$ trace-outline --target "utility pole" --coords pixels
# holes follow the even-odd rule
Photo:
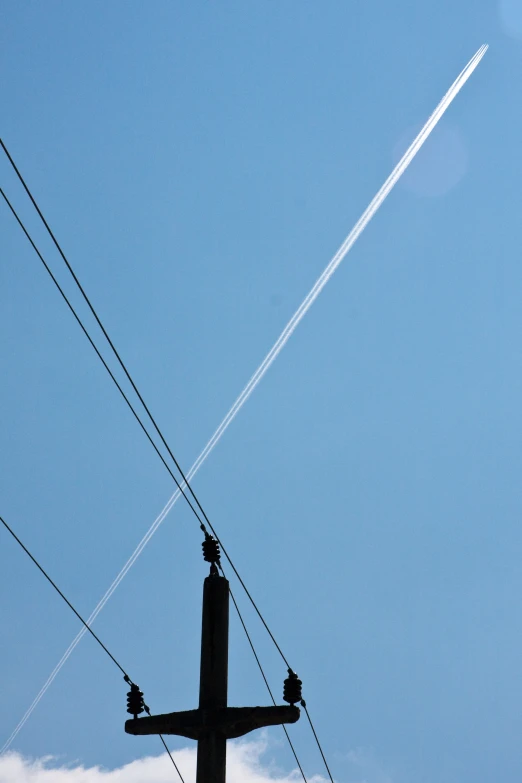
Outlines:
[[[297,722],[301,712],[294,704],[300,700],[300,682],[294,673],[290,671],[290,679],[285,682],[285,700],[292,702],[287,705],[267,707],[229,707],[227,703],[228,685],[229,599],[229,584],[227,579],[219,574],[217,566],[219,562],[219,544],[206,532],[203,545],[204,557],[210,564],[210,574],[204,579],[203,600],[199,702],[199,709],[140,718],[136,716],[143,711],[143,697],[137,686],[131,686],[128,711],[135,717],[125,722],[125,731],[132,735],[171,734],[185,737],[198,741],[196,783],[226,783],[226,741],[263,727]]]

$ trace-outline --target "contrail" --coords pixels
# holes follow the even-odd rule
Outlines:
[[[487,51],[489,45],[482,45],[453,83],[408,149],[354,226],[343,243],[283,330],[271,349],[250,379],[188,472],[187,477],[189,482],[200,468],[264,376],[325,286],[389,194],[454,99],[475,70]],[[181,495],[186,484],[182,483],[166,504],[95,608],[87,620],[88,625],[92,624]],[[0,754],[8,749],[71,654],[86,632],[86,628],[82,627],[57,664],[24,715],[0,750]]]

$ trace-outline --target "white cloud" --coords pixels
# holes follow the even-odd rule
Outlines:
[[[30,759],[13,752],[0,757],[0,783],[171,783],[179,779],[167,754],[147,757],[130,762],[122,767],[110,770],[98,766],[87,768],[80,765],[61,765],[52,757]],[[262,740],[254,742],[241,742],[229,743],[227,758],[227,783],[298,783],[302,778],[296,769],[287,775],[266,758],[267,742]],[[196,749],[189,748],[175,751],[173,755],[186,783],[194,783],[196,770]],[[308,778],[309,783],[326,783],[325,779],[319,775]]]

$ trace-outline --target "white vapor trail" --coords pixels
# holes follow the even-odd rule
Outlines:
[[[264,376],[325,286],[418,152],[445,112],[479,64],[488,49],[488,45],[482,45],[453,83],[408,149],[354,226],[343,243],[283,330],[271,349],[250,379],[188,472],[187,477],[189,482],[200,468]],[[181,495],[181,490],[177,489],[153,523],[95,608],[87,620],[88,625],[92,624]],[[57,664],[24,715],[0,750],[0,754],[7,750],[34,710],[75,648],[87,631],[83,626]]]

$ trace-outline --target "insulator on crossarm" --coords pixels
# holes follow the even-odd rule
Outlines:
[[[289,676],[284,680],[283,700],[292,705],[302,701],[302,682],[295,673],[289,668],[288,673]]]
[[[142,693],[137,685],[132,683],[130,687],[131,688],[127,695],[127,712],[134,716],[135,718],[144,711],[145,707]]]
[[[220,561],[220,550],[219,543],[214,537],[207,533],[205,533],[205,539],[202,544],[203,554],[204,560],[212,564],[218,564]]]

